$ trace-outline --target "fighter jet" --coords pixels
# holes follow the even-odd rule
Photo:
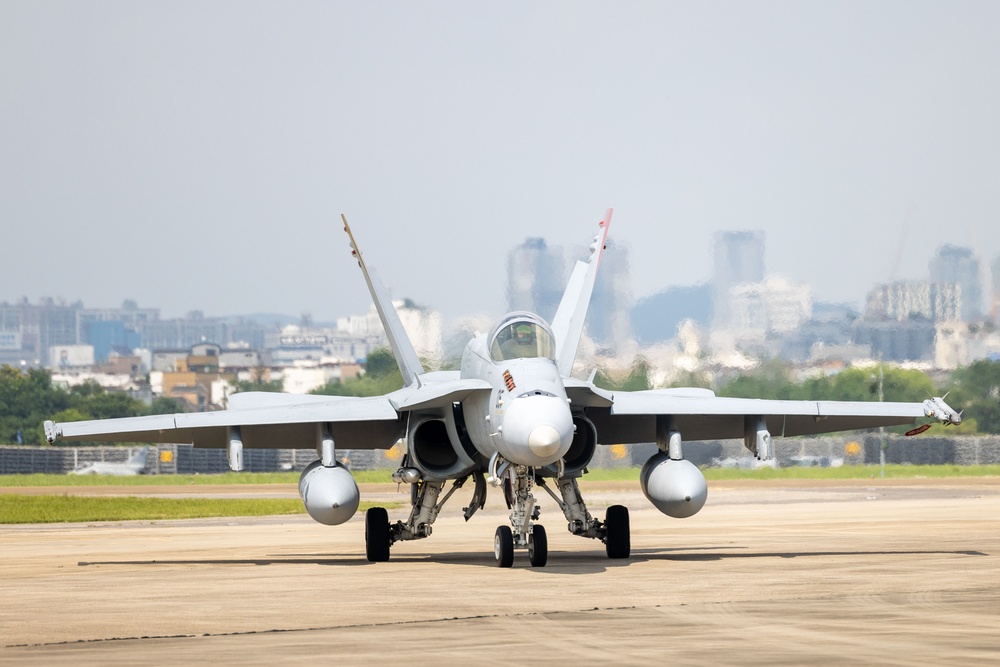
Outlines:
[[[500,489],[510,510],[509,523],[497,527],[493,547],[497,566],[512,567],[516,550],[526,551],[531,566],[545,566],[548,556],[546,533],[534,493],[537,488],[555,498],[571,534],[602,541],[610,558],[627,559],[631,549],[628,508],[620,505],[609,506],[603,520],[592,516],[577,484],[600,445],[656,442],[659,450],[643,466],[639,482],[646,497],[661,512],[676,519],[695,515],[707,501],[707,482],[699,469],[684,457],[683,440],[742,438],[747,449],[762,461],[774,457],[772,435],[793,436],[903,424],[926,418],[956,425],[962,417],[938,397],[919,403],[797,401],[723,398],[706,389],[664,389],[630,392],[607,391],[571,374],[612,216],[610,208],[599,224],[586,259],[577,262],[551,324],[532,312],[507,313],[487,334],[474,336],[463,352],[460,371],[425,371],[373,266],[368,266],[343,215],[344,227],[402,375],[404,387],[384,396],[360,398],[251,393],[232,395],[228,411],[44,424],[47,439],[192,443],[197,447],[227,448],[230,468],[242,470],[244,448],[316,448],[318,458],[301,473],[298,491],[310,516],[321,524],[338,525],[350,520],[359,506],[359,490],[350,472],[337,461],[336,449],[388,449],[400,440],[405,446],[404,459],[392,479],[411,488],[411,507],[407,519],[391,522],[384,507],[365,512],[366,556],[371,562],[389,561],[391,549],[403,542],[429,537],[438,514],[455,492],[471,479],[475,490],[463,512],[466,521],[484,506],[488,488]]]
[[[135,452],[126,462],[121,463],[103,462],[93,462],[70,472],[68,474],[80,475],[95,474],[118,476],[131,476],[144,474],[147,467],[147,458],[151,447],[144,447]]]

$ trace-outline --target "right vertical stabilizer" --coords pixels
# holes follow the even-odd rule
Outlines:
[[[405,386],[419,385],[419,377],[424,371],[421,361],[407,335],[400,319],[384,286],[379,279],[375,268],[366,265],[347,222],[346,216],[342,214],[345,232],[349,235],[352,251],[357,260],[362,271],[400,372]]]
[[[590,246],[590,255],[586,261],[578,261],[573,270],[552,323],[552,328],[556,341],[557,365],[562,376],[569,377],[575,360],[597,273],[610,225],[613,209],[608,209],[600,223],[600,231],[594,238]]]

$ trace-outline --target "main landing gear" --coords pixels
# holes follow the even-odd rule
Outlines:
[[[531,567],[544,567],[548,559],[548,541],[544,526],[536,523],[541,512],[531,491],[535,484],[544,489],[557,503],[567,519],[569,532],[575,535],[601,540],[605,545],[608,558],[624,559],[630,556],[630,529],[628,508],[620,505],[609,506],[604,523],[593,518],[584,503],[575,477],[557,477],[558,496],[547,484],[545,478],[536,475],[531,467],[510,464],[497,455],[489,463],[489,484],[503,488],[507,505],[511,509],[510,525],[498,526],[494,538],[494,556],[498,567],[513,567],[515,550],[526,549]],[[446,501],[471,477],[475,480],[475,491],[469,506],[463,509],[466,520],[485,505],[487,482],[482,473],[475,473],[454,481],[452,486],[442,497],[445,481],[411,481],[411,511],[407,520],[390,524],[387,511],[379,507],[369,509],[365,516],[366,558],[371,562],[389,561],[391,546],[398,541],[420,539],[430,536],[432,525]]]
[[[399,541],[420,539],[430,536],[432,532],[432,526],[444,504],[448,501],[457,489],[461,488],[471,476],[475,482],[475,490],[469,506],[463,509],[466,521],[485,505],[486,485],[482,473],[474,473],[458,479],[454,481],[451,488],[441,498],[441,493],[446,483],[442,481],[421,481],[419,472],[414,469],[402,469],[396,473],[412,472],[411,493],[411,512],[406,522],[398,521],[394,524],[389,524],[388,513],[385,508],[377,507],[369,509],[365,515],[366,558],[371,562],[385,562],[389,560],[391,545]]]

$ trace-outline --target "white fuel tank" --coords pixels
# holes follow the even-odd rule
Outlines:
[[[308,513],[315,521],[328,525],[339,525],[349,520],[357,511],[360,500],[359,490],[350,472],[338,463],[333,467],[324,467],[318,459],[308,466],[300,476],[299,487],[300,496]]]
[[[707,483],[701,471],[689,461],[681,459],[677,460],[670,459],[668,455],[659,451],[645,463],[640,474],[641,488],[648,499],[660,512],[675,518],[686,518],[694,515],[703,507],[707,499]]]

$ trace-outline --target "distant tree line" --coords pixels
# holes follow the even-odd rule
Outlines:
[[[18,444],[35,445],[44,443],[43,422],[48,419],[56,421],[74,421],[86,419],[99,419],[171,413],[178,412],[178,405],[174,400],[160,397],[154,400],[151,406],[121,391],[107,391],[93,380],[68,389],[53,384],[50,371],[33,368],[25,373],[8,365],[0,366],[0,444]]]

